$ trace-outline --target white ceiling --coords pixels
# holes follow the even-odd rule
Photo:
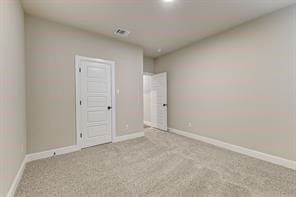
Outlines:
[[[88,31],[102,34],[111,37],[126,41],[143,47],[145,55],[152,57],[156,57],[180,48],[190,43],[225,30],[254,18],[289,5],[296,3],[296,0],[174,0],[171,2],[164,2],[164,0],[21,0],[26,13],[33,15],[38,16],[57,22],[80,28]],[[113,34],[116,27],[121,27],[132,32],[127,38],[117,38]],[[163,49],[160,53],[156,50]]]

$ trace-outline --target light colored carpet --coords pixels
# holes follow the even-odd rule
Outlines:
[[[27,164],[23,177],[17,190],[16,196],[45,197],[67,197],[122,196],[126,197],[141,196],[155,197],[160,196],[172,197],[176,196],[219,197],[239,197],[254,196],[267,197],[296,196],[296,171],[291,170],[216,147],[194,140],[168,133],[152,129],[146,129],[144,137],[124,142],[102,145],[82,150],[82,151],[47,159],[32,162]]]

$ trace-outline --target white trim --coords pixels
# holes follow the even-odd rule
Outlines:
[[[115,67],[115,62],[111,62],[111,67],[112,83],[112,96],[111,100],[112,104],[112,129],[111,127],[112,136],[111,140],[115,139],[116,135],[116,79],[115,70],[116,72]]]
[[[82,149],[79,146],[75,145],[71,146],[69,146],[56,149],[46,150],[48,151],[39,152],[35,153],[27,154],[27,162],[33,161],[37,160],[51,157],[55,155],[60,155],[69,153],[79,151]]]
[[[152,126],[152,123],[149,121],[144,121],[144,124],[148,126]]]
[[[147,72],[143,72],[143,76],[151,76],[155,74],[153,73]]]
[[[76,143],[79,147],[81,146],[80,139],[80,82],[79,65],[79,56],[76,55],[75,58],[75,92],[76,96],[75,98],[76,102],[75,107],[76,113]]]
[[[8,192],[6,196],[7,197],[13,197],[15,193],[19,183],[22,177],[27,161],[27,159],[26,154],[25,156],[14,179]]]
[[[119,142],[133,139],[141,137],[144,137],[144,132],[136,132],[138,133],[134,133],[126,135],[115,137],[115,139],[111,142],[115,143],[113,142]]]
[[[289,168],[295,170],[296,170],[296,161],[294,161],[286,159],[276,156],[264,153],[254,150],[235,145],[224,142],[214,139],[202,136],[188,132],[179,130],[173,128],[169,128],[169,131],[176,134],[190,138],[204,142],[226,149],[239,153],[252,157],[268,162]]]
[[[79,62],[83,59],[89,60],[90,61],[94,61],[103,62],[108,64],[111,66],[112,90],[111,103],[112,101],[112,116],[111,141],[113,141],[116,137],[116,94],[115,73],[115,62],[113,61],[105,60],[103,59],[91,58],[83,56],[75,55],[75,82],[76,86],[75,90],[76,94],[76,103],[75,107],[76,109],[76,142],[77,146],[81,148],[82,146],[81,140],[80,137],[80,91],[80,81],[79,66]]]

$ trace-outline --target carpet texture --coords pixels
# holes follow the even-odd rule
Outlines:
[[[32,162],[27,164],[23,176],[16,193],[15,197],[93,197],[97,196],[124,197],[143,196],[154,197],[162,196],[173,197],[177,196],[192,197],[247,197],[251,196],[266,197],[296,197],[296,171],[285,168],[229,151],[198,141],[154,129],[145,129],[145,137],[118,143],[108,144],[93,147],[77,152]]]

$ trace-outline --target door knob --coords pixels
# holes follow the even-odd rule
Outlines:
[[[163,107],[166,107],[167,105],[168,104],[163,104]]]
[[[110,110],[113,108],[110,106],[108,106],[107,109]]]

